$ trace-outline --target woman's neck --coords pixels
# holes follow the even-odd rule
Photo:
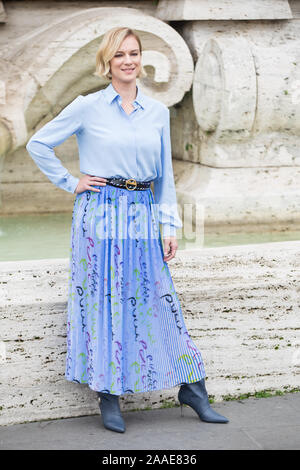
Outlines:
[[[133,102],[136,98],[137,92],[136,81],[128,83],[121,82],[112,80],[112,84],[116,91],[121,95],[122,101],[124,103],[129,103]]]

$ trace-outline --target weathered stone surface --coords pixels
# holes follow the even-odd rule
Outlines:
[[[300,109],[299,79],[300,75],[300,42],[295,40],[279,46],[269,47],[261,47],[242,37],[236,38],[225,34],[208,40],[204,46],[195,67],[193,90],[193,106],[196,118],[200,128],[198,138],[201,142],[197,161],[210,166],[232,167],[278,165],[299,165],[300,160],[299,147]]]
[[[293,18],[299,18],[300,16],[300,4],[299,0],[289,0],[289,4],[293,15]]]
[[[6,14],[9,19],[3,28],[0,29],[0,46],[14,40],[18,38],[26,38],[31,35],[34,30],[45,27],[49,24],[61,17],[86,9],[95,8],[95,0],[85,0],[84,3],[79,0],[61,0],[57,1],[33,0],[9,0],[5,5]],[[130,0],[130,2],[122,0],[113,0],[113,6],[118,7],[128,7],[140,10],[144,13],[155,16],[156,6],[152,0]],[[97,0],[96,7],[111,7],[111,0]]]
[[[160,0],[157,11],[157,15],[162,19],[166,21],[185,20],[228,20],[233,19],[242,20],[267,19],[271,20],[276,19],[288,19],[293,17],[288,0],[222,0]]]
[[[235,395],[267,389],[285,391],[299,386],[300,356],[299,317],[299,282],[300,242],[275,243],[185,251],[179,251],[169,266],[180,301],[188,330],[202,353],[206,369],[208,393],[218,401],[228,394]],[[68,259],[0,263],[0,370],[1,402],[0,425],[43,419],[84,415],[98,413],[96,393],[84,385],[69,382],[64,379],[64,372],[66,345],[66,320]],[[160,406],[165,399],[177,403],[178,387],[168,390],[121,396],[121,408],[128,409]]]
[[[194,84],[191,92],[187,92],[183,100],[172,108],[171,119],[172,145],[175,171],[177,175],[177,193],[179,203],[197,203],[205,208],[206,224],[229,223],[275,223],[284,222],[291,225],[298,221],[300,144],[299,138],[300,118],[300,96],[299,92],[300,74],[298,21],[288,20],[275,22],[247,21],[199,21],[181,22],[177,28],[189,46],[195,62]],[[182,160],[182,165],[176,160]]]
[[[175,170],[176,175],[177,201],[182,215],[186,221],[190,220],[189,213],[185,211],[185,203],[197,208],[201,223],[201,214],[203,214],[206,226],[214,225],[235,224],[242,226],[246,224],[266,224],[275,225],[284,222],[289,230],[300,223],[300,215],[299,211],[300,199],[299,181],[300,177],[300,168],[291,166],[256,168],[217,168],[181,161],[176,161]]]
[[[2,1],[0,1],[0,23],[5,23],[7,20],[7,16],[5,11],[4,6]]]

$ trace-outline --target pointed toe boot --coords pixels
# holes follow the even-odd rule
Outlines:
[[[181,409],[181,416],[183,416],[182,409],[183,404],[189,405],[198,415],[201,420],[206,422],[217,423],[226,423],[230,421],[227,418],[219,414],[213,410],[210,406],[208,397],[205,385],[205,380],[204,378],[201,380],[190,384],[186,383],[182,384],[178,393],[178,399],[180,403]]]
[[[99,406],[104,427],[110,430],[117,432],[124,433],[126,429],[125,427],[125,423],[122,416],[120,408],[119,400],[119,396],[107,393],[98,392],[98,398]]]

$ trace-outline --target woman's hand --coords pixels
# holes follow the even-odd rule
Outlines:
[[[166,261],[168,261],[175,257],[175,254],[178,247],[176,236],[169,236],[171,237],[164,238],[163,242],[164,248],[164,256],[163,260]]]
[[[75,194],[79,194],[87,190],[91,190],[93,191],[100,192],[100,189],[94,188],[93,185],[96,185],[105,186],[106,184],[107,179],[105,178],[90,175],[86,174],[88,175],[85,175],[81,178],[80,179],[76,188],[74,192]]]

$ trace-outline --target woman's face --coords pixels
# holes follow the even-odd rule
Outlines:
[[[134,36],[128,36],[122,43],[118,50],[113,57],[110,62],[110,71],[112,75],[112,79],[125,82],[127,83],[135,80],[140,71],[141,67],[141,54],[139,49],[139,45],[137,41]]]

